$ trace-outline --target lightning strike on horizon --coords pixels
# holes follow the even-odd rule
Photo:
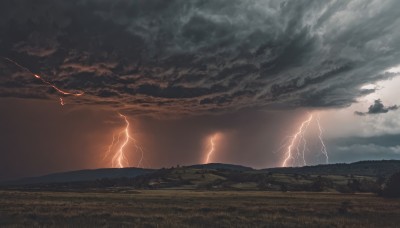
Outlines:
[[[124,129],[118,133],[117,141],[114,132],[112,142],[109,146],[104,158],[108,157],[112,152],[113,148],[117,148],[114,154],[111,159],[111,164],[113,168],[122,168],[130,166],[130,163],[128,157],[127,159],[126,151],[126,147],[130,141],[134,143],[133,144],[137,151],[141,152],[141,157],[138,162],[137,167],[141,167],[144,157],[144,151],[142,147],[138,145],[136,139],[131,136],[129,131],[130,125],[128,118],[124,115],[120,113],[118,113],[120,117],[124,119],[125,125]],[[123,137],[121,144],[120,142],[120,138]]]
[[[215,150],[215,139],[217,135],[218,134],[214,134],[214,135],[210,137],[209,142],[209,151],[207,153],[204,163],[207,164],[209,163],[211,157]]]
[[[329,158],[327,150],[325,143],[323,139],[323,129],[320,123],[320,117],[318,113],[315,119],[314,114],[310,113],[308,118],[302,122],[300,126],[294,135],[290,137],[290,141],[286,144],[279,148],[287,147],[284,153],[284,159],[281,166],[286,168],[291,160],[291,167],[297,164],[302,163],[303,166],[307,165],[306,156],[305,158],[306,151],[309,151],[307,143],[306,134],[309,127],[312,121],[315,120],[316,124],[318,128],[318,138],[321,145],[321,153],[326,157],[325,161],[327,165],[329,162]],[[301,157],[301,163],[299,161]]]
[[[15,61],[6,57],[0,57],[3,59],[13,64],[23,70],[30,73],[31,74],[37,79],[39,79],[42,83],[46,84],[51,87],[59,93],[63,95],[69,95],[78,97],[83,95],[85,93],[83,92],[71,92],[63,90],[59,88],[53,84],[48,81],[44,79],[39,75],[34,73],[29,69],[21,65]],[[63,107],[65,104],[64,99],[60,98],[60,103]]]
[[[305,152],[307,148],[307,141],[305,137],[305,133],[306,133],[311,121],[312,121],[313,116],[311,114],[311,120],[306,123],[304,130],[300,136],[301,142],[302,140],[303,146],[302,151],[300,153],[302,156],[303,164],[304,166],[308,164],[307,163],[305,157]],[[299,154],[299,148],[297,145],[297,151]]]
[[[300,127],[296,133],[291,137],[292,139],[289,144],[286,151],[286,157],[283,162],[282,165],[282,167],[286,167],[289,160],[294,160],[293,153],[292,155],[293,151],[292,150],[295,145],[296,141],[296,140],[299,142],[303,137],[304,139],[304,128],[309,125],[313,117],[313,116],[311,113],[309,117],[306,121],[303,121]],[[298,144],[297,145],[297,151],[298,149]],[[299,137],[301,138],[298,140],[297,140]]]
[[[319,131],[319,132],[318,136],[321,143],[321,153],[325,156],[326,160],[326,164],[329,164],[329,158],[326,146],[323,139],[323,133],[324,129],[321,126],[320,121],[320,117],[318,113],[317,119],[317,123]]]

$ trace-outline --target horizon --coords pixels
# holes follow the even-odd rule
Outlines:
[[[118,170],[131,169],[154,170],[168,169],[179,168],[189,168],[195,166],[205,166],[220,165],[237,166],[245,168],[249,168],[256,171],[274,169],[299,169],[304,168],[324,166],[345,165],[349,165],[361,163],[376,162],[396,162],[396,161],[400,162],[400,159],[387,159],[382,160],[361,160],[352,162],[342,163],[319,164],[303,166],[295,166],[283,167],[279,166],[273,167],[255,168],[250,166],[244,166],[239,164],[221,163],[205,163],[207,164],[202,163],[185,165],[177,164],[176,166],[166,167],[149,168],[133,167],[125,167],[121,168],[115,167],[104,167],[89,169],[70,170],[60,171],[56,171],[54,172],[41,174],[33,176],[27,176],[15,178],[13,179],[1,180],[0,183],[4,183],[16,181],[33,178],[38,178],[43,177],[60,174],[70,173],[84,171],[108,170]]]

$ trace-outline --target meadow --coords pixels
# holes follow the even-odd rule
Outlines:
[[[0,227],[21,227],[25,226],[48,227],[107,227],[111,226],[122,227],[397,227],[400,222],[400,199],[384,199],[368,193],[349,194],[322,192],[278,192],[256,191],[210,191],[188,190],[132,190],[127,189],[118,191],[98,192],[94,191],[78,192],[11,191],[7,190],[0,190]]]

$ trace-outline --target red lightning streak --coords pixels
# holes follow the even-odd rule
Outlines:
[[[59,93],[63,95],[69,95],[79,97],[77,96],[81,96],[85,93],[83,92],[69,92],[61,89],[56,86],[48,81],[44,79],[39,75],[32,72],[32,71],[13,60],[5,57],[0,57],[7,61],[15,65],[21,69],[32,74],[35,78],[40,80],[43,83],[48,85],[54,89]],[[61,97],[60,100],[61,105],[65,105],[65,103]]]
[[[63,107],[65,104],[65,103],[63,99],[64,98],[60,98],[60,103]]]
[[[313,116],[314,115],[310,114],[309,118],[303,122],[298,130],[292,137],[292,139],[289,144],[285,153],[286,157],[283,162],[282,165],[282,167],[286,167],[289,160],[293,160],[293,148],[295,145],[296,141],[299,137],[302,138],[307,128],[313,117]],[[305,146],[304,147],[305,149]]]
[[[44,83],[50,86],[60,93],[64,95],[80,96],[84,94],[84,92],[74,93],[65,91],[60,89],[53,84],[52,84],[49,82],[45,80],[40,76],[36,74],[34,74],[34,78],[35,76],[36,78],[41,80]]]
[[[210,136],[209,143],[209,150],[206,156],[204,163],[207,164],[209,163],[211,155],[214,153],[215,149],[215,139],[217,135],[216,133],[215,136],[214,134],[211,138]]]
[[[136,151],[140,152],[141,156],[141,157],[138,162],[137,167],[141,167],[144,157],[144,152],[142,147],[138,145],[136,139],[131,136],[129,128],[131,127],[130,123],[128,119],[125,115],[118,113],[121,118],[123,118],[124,122],[125,122],[125,126],[123,130],[119,132],[117,139],[116,139],[115,134],[114,132],[112,142],[109,146],[104,158],[108,157],[112,152],[114,148],[115,150],[114,154],[112,157],[111,161],[112,167],[117,168],[123,168],[131,165],[127,157],[126,152],[126,148],[129,142],[133,142]],[[121,137],[123,137],[122,139],[121,141]]]
[[[318,113],[317,119],[317,123],[319,131],[319,132],[318,136],[321,143],[321,153],[325,156],[326,162],[326,164],[329,164],[329,158],[326,146],[323,139],[323,128],[321,126],[320,121],[320,117]]]

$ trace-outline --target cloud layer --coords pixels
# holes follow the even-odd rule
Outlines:
[[[397,10],[400,6],[400,1],[301,1],[227,0],[223,1],[199,0],[188,1],[184,0],[86,1],[39,1],[17,0],[0,2],[0,54],[15,60],[64,89],[85,91],[87,95],[77,98],[67,98],[68,103],[106,105],[131,113],[192,114],[228,112],[247,108],[256,109],[288,107],[341,107],[349,105],[359,96],[374,92],[359,89],[362,85],[394,76],[383,71],[400,63],[400,19]],[[48,99],[55,97],[56,93],[10,63],[1,60],[0,67],[0,96]]]
[[[359,161],[361,156],[363,160],[371,160],[394,159],[400,159],[400,146],[398,142],[400,135],[398,134],[393,134],[391,135],[385,135],[366,137],[352,137],[340,138],[336,139],[331,142],[331,155],[334,161],[342,161],[344,160],[350,162]]]

